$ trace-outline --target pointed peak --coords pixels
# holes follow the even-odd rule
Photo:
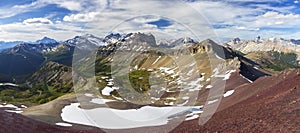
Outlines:
[[[91,34],[86,34],[82,35],[82,37],[97,37],[95,35]]]
[[[205,39],[205,40],[200,43],[202,43],[215,44],[216,42],[210,39]]]
[[[44,44],[54,43],[58,43],[56,40],[48,37],[44,36],[42,39],[38,40],[34,43],[39,44],[46,43]]]

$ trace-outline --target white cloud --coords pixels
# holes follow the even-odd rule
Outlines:
[[[65,8],[71,11],[82,11],[86,9],[82,6],[84,6],[90,1],[82,0],[69,1],[63,0],[38,0],[33,2],[32,3],[20,5],[15,5],[11,7],[4,7],[0,9],[0,18],[5,18],[12,17],[19,14],[29,12],[46,6],[49,4],[55,4],[59,6],[60,7]],[[98,5],[93,5],[96,6]]]
[[[131,0],[127,1],[123,1],[115,2],[110,4],[110,8],[102,9],[97,15],[96,19],[87,19],[83,21],[78,18],[95,18],[93,17],[85,17],[90,15],[87,13],[81,13],[69,15],[64,18],[65,21],[77,22],[90,22],[86,24],[87,29],[85,30],[90,33],[95,34],[102,36],[111,31],[122,32],[128,33],[129,32],[150,32],[154,34],[158,34],[162,35],[165,34],[168,36],[179,37],[190,36],[200,40],[199,38],[204,39],[209,38],[214,36],[216,38],[212,29],[206,19],[196,10],[192,8],[188,5],[181,2],[176,2],[149,0],[145,1],[135,0]],[[169,20],[174,22],[169,26],[159,30],[158,26],[146,24],[149,22],[158,20],[161,18],[169,19]],[[198,39],[196,35],[199,37]]]
[[[286,14],[270,11],[272,12],[267,12],[264,14],[260,16],[258,16],[254,26],[259,27],[264,27],[281,28],[290,28],[298,25],[300,21],[300,16],[298,14],[294,14],[290,13],[291,14]]]
[[[7,24],[0,25],[0,37],[2,40],[11,41],[21,40],[24,41],[31,41],[39,39],[45,36],[46,36],[60,40],[64,40],[68,38],[72,38],[77,35],[79,35],[83,32],[82,28],[75,25],[70,24],[66,23],[62,23],[42,24],[39,23],[37,24],[34,22],[45,21],[46,23],[46,19],[40,18],[33,18],[31,19],[25,20],[25,21],[21,23],[17,23]],[[34,23],[29,23],[32,22]]]
[[[243,26],[239,27],[236,27],[236,29],[241,30],[246,30],[247,28]]]
[[[78,11],[82,10],[81,3],[80,2],[68,1],[64,1],[66,0],[62,1],[56,1],[52,2],[55,3],[62,7],[72,11]]]
[[[27,19],[23,21],[23,24],[52,24],[54,23],[50,20],[46,18],[29,18],[31,19]]]
[[[86,0],[74,0],[70,1],[62,0],[38,0],[39,3],[46,4],[46,5],[49,4],[55,4],[59,6],[60,7],[65,8],[71,11],[81,11],[86,10],[82,7],[84,6],[89,2]]]
[[[222,1],[203,1],[187,2],[190,4],[185,4],[181,2],[149,0],[145,1],[137,0],[76,0],[72,1],[58,0],[39,0],[30,4],[14,7],[15,11],[0,9],[0,18],[15,15],[19,13],[37,9],[48,4],[56,4],[61,7],[71,10],[72,14],[67,15],[61,20],[51,20],[44,18],[37,18],[25,20],[23,23],[11,24],[24,28],[32,28],[30,33],[23,38],[28,39],[33,37],[36,30],[38,35],[43,34],[46,32],[55,36],[63,34],[61,33],[70,34],[79,33],[77,29],[89,33],[95,34],[99,36],[103,36],[111,31],[122,32],[152,32],[164,36],[173,37],[192,36],[193,38],[197,36],[201,39],[212,38],[216,38],[216,34],[221,38],[231,38],[239,36],[247,38],[255,37],[258,34],[270,34],[259,30],[265,27],[276,28],[291,28],[297,26],[300,22],[298,14],[291,13],[291,9],[296,8],[293,6],[277,7],[273,7],[267,4],[254,4],[255,8],[246,6],[242,7],[231,3],[236,2],[245,2],[244,0]],[[162,29],[154,25],[146,24],[149,22],[158,20],[161,18],[167,18],[174,23]],[[229,27],[212,29],[212,25],[230,25]],[[2,33],[11,34],[18,33],[9,31],[0,28]],[[29,26],[37,23],[45,25],[42,28],[37,25],[30,27]],[[274,2],[273,0],[262,0],[265,2]],[[59,38],[66,37],[66,34],[58,37]],[[258,2],[254,0],[246,0],[252,2]],[[285,32],[285,36],[292,33]],[[28,34],[23,31],[19,34]],[[285,2],[281,0],[275,1],[277,2]],[[79,24],[87,23],[83,26]],[[275,35],[280,35],[277,31]],[[83,30],[81,27],[85,27]],[[13,30],[11,27],[9,30]],[[5,35],[0,36],[4,37]]]
[[[65,16],[63,19],[63,20],[69,22],[90,22],[94,21],[99,17],[100,13],[98,12],[90,12],[86,13],[72,14],[68,16]]]
[[[269,12],[268,12],[261,16],[268,19],[298,19],[299,17],[298,13],[297,15],[293,14],[288,14],[284,15],[286,14],[281,14],[277,12],[271,12],[273,11]]]
[[[46,5],[46,4],[39,1],[35,1],[37,2],[33,2],[29,4],[23,5],[16,5],[12,7],[6,8],[1,8],[0,11],[0,18],[6,18],[11,17],[17,15],[21,13],[28,12],[42,7]]]

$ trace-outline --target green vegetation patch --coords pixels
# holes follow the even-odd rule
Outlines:
[[[69,93],[71,88],[72,88],[72,85],[67,85],[60,87],[56,88],[48,86],[43,84],[38,84],[40,85],[35,85],[33,88],[23,85],[17,87],[13,86],[0,86],[0,101],[4,102],[17,103],[29,102],[38,104],[42,104],[53,100],[65,94]]]
[[[270,60],[263,58],[262,61],[264,62],[265,68],[273,69],[273,70],[277,71],[281,71],[288,68],[300,68],[299,61],[297,59],[297,55],[294,53],[290,53],[276,52],[272,51],[267,53],[274,59]]]
[[[132,86],[135,90],[136,91],[140,93],[143,93],[149,91],[151,89],[150,86],[149,80],[150,72],[145,70],[137,70],[135,71],[131,71],[133,72],[129,73],[129,79],[131,83]]]

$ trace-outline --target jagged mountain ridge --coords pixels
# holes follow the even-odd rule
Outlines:
[[[18,60],[22,60],[23,64],[31,64],[26,66],[30,66],[27,71],[27,73],[20,73],[23,75],[30,74],[36,70],[45,63],[49,61],[52,61],[71,66],[72,60],[72,56],[74,49],[78,46],[83,46],[77,44],[83,44],[87,43],[92,45],[96,47],[99,47],[100,49],[99,53],[105,53],[109,55],[113,52],[115,48],[115,44],[123,42],[127,40],[132,40],[132,41],[136,40],[148,43],[150,47],[160,47],[155,39],[153,35],[140,33],[131,33],[122,35],[117,33],[116,34],[112,33],[104,38],[104,39],[88,34],[81,36],[76,36],[75,38],[59,43],[52,41],[48,41],[49,43],[31,44],[27,43],[23,43],[14,47],[10,49],[6,52],[1,54],[0,57],[5,55],[5,54],[9,54],[10,56],[18,58]],[[173,48],[180,48],[183,43],[182,47],[190,46],[191,50],[190,52],[196,52],[192,51],[192,47],[196,46],[197,47],[201,47],[196,44],[202,44],[196,42],[190,38],[185,38],[181,38],[172,42],[176,42],[176,45],[172,45],[168,44],[168,47]],[[228,53],[228,50],[221,49],[216,43],[215,48],[216,53],[220,53],[220,50],[227,52],[224,56],[234,56]],[[17,72],[18,68],[12,69],[3,73],[10,75],[9,71],[10,72]],[[215,44],[212,40],[208,41],[207,43]],[[13,75],[21,75],[17,73],[13,73]],[[254,80],[258,78],[258,77],[252,78],[250,79]],[[50,40],[52,39],[44,38],[44,40]],[[87,49],[83,47],[77,49]],[[21,65],[12,65],[17,67]],[[32,59],[37,61],[33,62],[32,63]],[[41,42],[40,40],[36,42]],[[140,49],[146,49],[146,45],[145,48]],[[217,55],[220,57],[222,55]],[[256,66],[256,64],[251,66]],[[229,57],[225,57],[226,59]],[[11,61],[14,62],[14,60]]]
[[[9,55],[11,59],[12,58],[17,58],[17,60],[11,60],[10,64],[14,64],[10,71],[3,72],[4,74],[13,76],[30,74],[36,70],[45,63],[49,61],[52,61],[71,66],[72,60],[72,55],[75,48],[82,49],[88,49],[88,48],[81,46],[94,46],[90,48],[91,49],[98,47],[105,50],[102,50],[102,52],[106,51],[106,54],[110,54],[113,50],[111,52],[107,53],[109,49],[114,49],[115,44],[123,42],[127,40],[136,41],[147,42],[147,47],[145,44],[145,48],[139,47],[134,47],[137,48],[144,49],[149,46],[151,47],[167,47],[162,45],[158,45],[156,40],[154,36],[150,34],[138,33],[131,33],[122,35],[117,33],[112,33],[104,38],[104,39],[88,34],[81,36],[76,36],[75,38],[64,41],[60,43],[52,39],[45,37],[43,39],[39,40],[32,44],[30,43],[23,43],[16,46],[8,50],[0,55],[1,60],[1,56],[5,56]],[[193,39],[187,37],[172,41],[166,46],[172,48],[177,48],[190,46],[192,47],[197,44]],[[29,66],[27,71],[22,71],[22,73],[18,73],[18,62],[22,62],[25,66]],[[79,45],[81,44],[90,44],[88,45]],[[224,55],[229,55],[228,53]],[[215,53],[219,53],[218,51]],[[7,67],[8,66],[2,66]]]
[[[22,41],[14,41],[10,42],[0,41],[0,54],[2,51],[6,51],[5,50],[15,46],[16,45],[22,43]]]
[[[180,38],[176,40],[177,39],[167,40],[157,40],[157,45],[161,47],[165,47],[170,48],[175,47],[182,44],[194,44],[197,42],[195,41],[191,38],[187,37],[182,37],[184,38]]]
[[[271,38],[265,39],[247,40],[242,40],[238,38],[235,38],[230,41],[224,44],[226,46],[232,47],[231,48],[242,52],[246,54],[253,52],[263,51],[261,52],[268,51],[275,51],[287,53],[295,53],[298,55],[298,59],[300,59],[300,49],[299,40],[295,40],[291,39],[292,40],[288,40],[281,38]]]

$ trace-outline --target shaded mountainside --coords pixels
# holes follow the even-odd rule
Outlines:
[[[10,78],[11,82],[24,82],[25,77],[26,78],[32,73],[41,67],[45,61],[45,56],[44,58],[43,51],[46,50],[51,49],[57,45],[57,43],[52,44],[38,44],[22,43],[8,50],[1,53],[0,54],[0,73]]]
[[[259,66],[266,70],[273,71],[281,71],[287,68],[300,68],[300,63],[298,59],[297,61],[297,54],[293,53],[288,53],[273,51],[270,51],[266,52],[253,52],[246,55],[244,56],[256,62],[257,64],[257,66]]]
[[[7,102],[26,103],[30,103],[41,104],[55,99],[58,97],[71,92],[72,90],[72,71],[70,67],[53,62],[49,62],[46,64],[34,73],[31,77],[27,79],[26,83],[15,86],[0,86],[0,101]]]
[[[262,69],[260,69],[256,67],[258,64],[255,62],[241,55],[237,52],[228,47],[224,47],[220,45],[219,45],[211,40],[206,40],[200,43],[201,44],[211,44],[213,50],[219,58],[228,59],[238,58],[238,59],[240,62],[240,67],[239,65],[240,73],[241,75],[252,81],[254,81],[259,78],[262,77],[266,76],[270,76],[269,72],[266,71]]]
[[[22,53],[15,54],[9,53],[1,53],[0,56],[0,62],[1,60],[0,67],[0,72],[2,75],[6,75],[9,79],[2,79],[2,77],[0,77],[0,80],[10,80],[12,83],[13,79],[25,80],[24,79],[24,77],[28,76],[31,73],[37,70],[41,65],[44,61],[42,54],[29,51],[22,51]]]
[[[72,84],[72,72],[71,67],[70,67],[53,62],[49,62],[46,64],[33,74],[27,81],[27,83],[32,84],[40,84],[42,83],[47,85],[50,86],[56,87],[69,86]]]

